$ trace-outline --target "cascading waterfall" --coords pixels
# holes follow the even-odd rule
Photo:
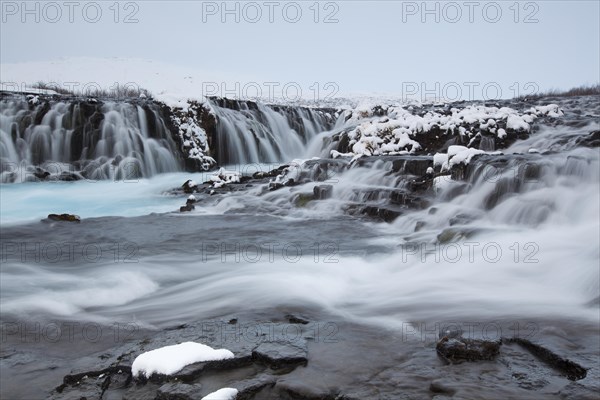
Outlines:
[[[54,102],[31,105],[24,98],[2,100],[0,108],[0,157],[2,161],[2,182],[23,181],[40,172],[36,167],[53,174],[75,174],[88,179],[134,179],[152,176],[158,173],[177,171],[181,169],[181,161],[177,151],[177,147],[155,105],[137,105],[125,102],[94,103],[89,101]]]
[[[83,313],[108,316],[133,315],[162,324],[233,309],[250,302],[257,308],[315,305],[352,319],[388,324],[443,314],[466,317],[513,314],[539,317],[556,314],[598,318],[591,306],[599,298],[598,269],[600,158],[598,148],[585,141],[600,126],[589,117],[574,122],[566,117],[562,126],[541,125],[529,138],[516,141],[500,154],[480,154],[466,166],[452,167],[452,180],[434,188],[415,185],[433,164],[433,155],[366,156],[352,161],[350,157],[305,160],[291,173],[296,182],[271,189],[271,182],[244,184],[234,188],[211,188],[195,194],[199,201],[192,212],[149,215],[147,197],[173,189],[189,178],[203,183],[202,176],[185,173],[151,178],[148,185],[133,185],[125,191],[112,182],[95,183],[96,190],[109,193],[114,207],[128,210],[90,212],[98,203],[82,185],[64,185],[42,192],[51,184],[41,183],[34,193],[30,187],[12,187],[2,193],[4,215],[19,212],[19,221],[26,213],[73,212],[73,206],[64,199],[76,200],[84,216],[141,215],[138,239],[146,268],[137,270],[134,278],[112,259],[100,269],[89,270],[91,291],[119,285],[103,279],[124,271],[123,282],[140,282],[139,291],[116,306],[111,291],[102,299],[91,299],[71,289],[81,283],[76,275],[66,286],[59,280],[48,309],[70,314]],[[264,146],[254,145],[255,153],[240,153],[240,161],[253,154],[261,161],[267,148],[275,159],[284,145],[274,140],[285,132],[269,130],[280,121],[282,126],[298,132],[290,120],[306,126],[318,119],[307,111],[305,120],[288,118],[294,113],[240,102],[235,105],[211,104],[221,127],[220,136],[234,139],[256,141],[256,135],[242,136],[244,125],[264,129]],[[339,263],[316,264],[312,247],[294,264],[271,263],[266,256],[256,263],[212,254],[200,262],[199,242],[244,244],[337,242]],[[137,106],[102,113],[103,129],[84,131],[96,138],[84,159],[107,153],[133,152],[135,135],[129,137],[128,123],[153,132]],[[47,306],[38,293],[47,289],[45,279],[32,286],[30,275],[14,273],[3,278],[4,309],[15,313]],[[318,134],[316,124],[306,137],[295,138],[302,144],[297,151],[309,151],[314,144],[314,156],[328,150],[332,141],[324,140],[348,127],[322,123],[330,132]],[[43,135],[34,146],[25,140],[4,142],[3,154],[20,156],[20,151],[46,146]],[[154,259],[154,251],[167,253],[169,261],[177,260],[177,268],[164,270],[165,259]],[[78,133],[73,131],[69,150],[79,160],[82,146],[73,139]],[[130,220],[96,220],[94,224],[123,224],[129,231]],[[56,129],[57,117],[47,112],[46,130]],[[158,212],[177,210],[183,199],[179,197]],[[2,132],[10,137],[18,127],[16,122]],[[162,223],[159,234],[144,227]],[[131,138],[118,145],[113,138],[121,135]],[[147,168],[163,168],[140,157]],[[34,200],[19,201],[27,191]],[[205,226],[219,229],[197,229],[200,219]],[[374,224],[371,216],[390,223]],[[22,287],[35,288],[23,295]],[[226,132],[223,120],[232,125]],[[233,150],[233,142],[222,148]],[[7,213],[5,204],[15,205]],[[181,283],[174,291],[173,280]]]
[[[216,135],[216,152],[215,157],[220,164],[239,164],[263,162],[270,163],[288,161],[303,155],[308,142],[320,133],[331,129],[335,123],[334,116],[323,111],[300,107],[269,106],[259,103],[239,101],[225,101],[221,99],[210,99],[209,103],[217,118]]]

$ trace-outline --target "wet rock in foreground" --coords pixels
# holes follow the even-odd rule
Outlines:
[[[523,347],[540,360],[551,367],[560,372],[570,380],[579,380],[585,378],[587,374],[587,369],[576,363],[568,359],[563,358],[552,351],[540,345],[534,343],[526,339],[520,338],[511,338],[504,340],[508,343],[516,343]]]
[[[197,400],[202,399],[200,395],[202,386],[198,384],[194,384],[176,383],[171,382],[163,385],[157,390],[156,400]]]
[[[316,328],[307,320],[289,314],[284,316],[285,322],[267,322],[271,332],[286,332],[291,323],[306,327],[299,336],[285,340],[263,335],[252,329],[258,327],[256,323],[246,324],[233,319],[185,324],[164,330],[142,340],[126,344],[101,357],[103,367],[70,374],[64,377],[63,383],[50,394],[51,399],[111,398],[173,400],[191,400],[200,399],[214,390],[215,385],[222,387],[235,387],[238,391],[237,400],[285,397],[285,390],[276,387],[279,380],[286,377],[296,369],[308,363],[308,340]],[[234,358],[228,359],[193,363],[170,375],[154,374],[147,378],[142,375],[136,377],[132,376],[131,365],[137,356],[147,351],[186,340],[192,340],[217,347],[226,347],[234,353]]]
[[[306,364],[308,360],[307,357],[307,349],[287,343],[275,342],[267,342],[259,345],[252,353],[253,359],[261,363],[263,363],[274,369],[279,369],[288,366],[292,366],[298,364]]]
[[[493,360],[499,353],[501,343],[497,341],[482,340],[478,339],[454,338],[443,337],[436,345],[436,349],[439,356],[446,361],[453,364],[468,361],[472,361]]]

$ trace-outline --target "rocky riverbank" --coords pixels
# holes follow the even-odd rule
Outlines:
[[[238,389],[237,399],[321,399],[408,398],[483,398],[487,399],[518,398],[594,399],[598,389],[598,351],[594,349],[594,327],[546,320],[472,320],[465,322],[450,320],[407,322],[392,331],[333,319],[315,320],[308,314],[288,314],[274,309],[272,318],[244,313],[236,313],[220,318],[177,325],[158,331],[144,330],[130,324],[115,337],[112,346],[106,347],[110,340],[88,341],[85,359],[72,360],[72,368],[64,366],[69,354],[50,356],[54,351],[30,344],[16,348],[15,332],[4,332],[7,344],[3,352],[4,367],[17,368],[18,361],[30,357],[38,358],[39,369],[55,366],[58,372],[68,370],[47,394],[48,399],[198,399],[221,388],[228,387]],[[150,350],[190,341],[231,350],[235,358],[225,360],[193,363],[170,375],[153,375],[148,378],[132,375],[132,363],[137,356]],[[56,350],[72,346],[65,337],[51,345]],[[8,384],[11,393],[32,393],[26,388]]]

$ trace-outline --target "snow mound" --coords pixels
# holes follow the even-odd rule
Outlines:
[[[234,354],[230,351],[226,349],[214,349],[209,346],[200,343],[190,342],[185,342],[180,344],[163,347],[143,353],[136,357],[132,365],[132,376],[144,375],[147,378],[154,374],[159,374],[170,375],[182,369],[187,365],[198,362],[222,360],[233,358]]]
[[[233,388],[223,388],[209,394],[201,399],[202,400],[234,400],[238,394],[238,390]]]

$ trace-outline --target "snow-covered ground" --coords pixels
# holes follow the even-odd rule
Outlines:
[[[229,76],[216,72],[211,72],[149,60],[122,58],[63,57],[57,60],[49,61],[14,63],[1,63],[0,68],[3,90],[17,90],[13,84],[17,84],[19,89],[40,82],[53,83],[64,89],[74,88],[77,92],[85,87],[93,89],[98,87],[104,89],[131,84],[132,88],[137,87],[149,90],[155,97],[173,101],[186,98],[201,98],[203,93],[207,88],[206,84],[215,82],[229,84],[231,88],[237,80]],[[252,81],[252,77],[248,77],[247,81]]]
[[[196,68],[137,58],[127,58],[61,57],[56,60],[0,64],[0,90],[36,92],[31,86],[39,82],[49,83],[62,89],[73,89],[78,93],[96,89],[135,88],[146,89],[158,100],[171,106],[187,107],[187,99],[201,100],[205,96],[211,96],[246,99],[256,99],[256,94],[262,94],[261,99],[268,103],[285,103],[342,108],[352,108],[365,101],[379,104],[396,102],[407,97],[399,93],[349,92],[338,87],[330,90],[322,90],[318,93],[309,86],[304,87],[296,82],[274,82],[266,77],[248,76],[241,74],[232,75],[221,72],[201,70]],[[290,89],[287,95],[283,90],[286,85],[300,86],[299,98]]]

